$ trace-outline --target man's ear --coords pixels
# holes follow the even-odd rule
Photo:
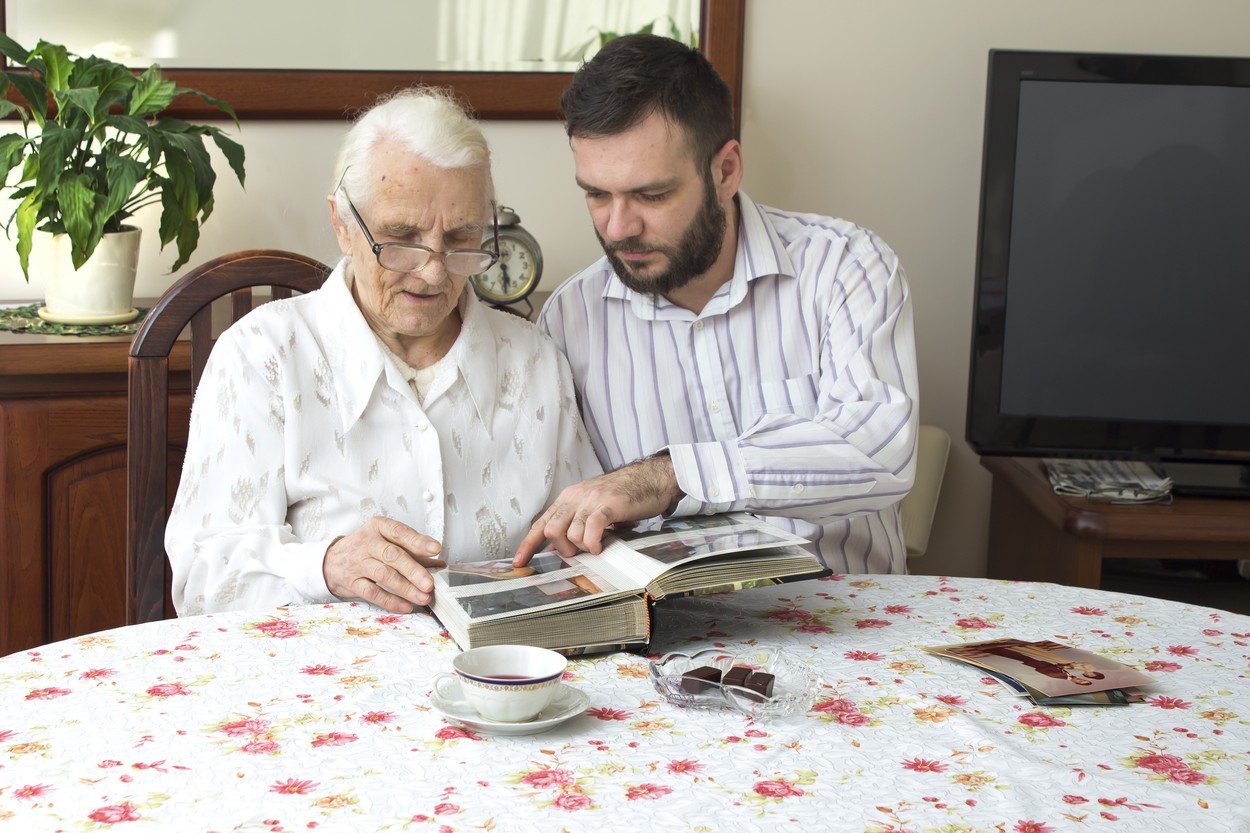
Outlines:
[[[331,194],[327,198],[332,226],[341,251],[345,256],[351,253],[351,229],[339,216],[335,195]]]
[[[715,185],[719,199],[724,202],[736,195],[740,187],[743,176],[743,166],[740,143],[734,138],[725,143],[713,158],[711,168],[712,180]]]

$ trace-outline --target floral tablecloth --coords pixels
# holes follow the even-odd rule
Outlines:
[[[448,668],[456,648],[425,613],[398,617],[364,605],[345,604],[187,618],[104,632],[0,658],[0,828],[16,830],[305,831],[761,831],[1172,831],[1250,831],[1250,617],[1165,601],[1052,585],[949,578],[843,576],[672,603],[661,618],[661,650],[694,650],[715,645],[781,648],[818,668],[824,684],[808,713],[755,723],[732,709],[684,710],[662,700],[648,682],[646,658],[622,653],[572,660],[566,680],[590,696],[588,712],[541,735],[512,737],[478,734],[446,722],[428,703],[431,675]],[[999,637],[1050,640],[1106,653],[1158,677],[1146,703],[1116,707],[1035,708],[968,666],[925,654],[917,646]]]

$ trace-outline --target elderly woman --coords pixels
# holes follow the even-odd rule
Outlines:
[[[331,223],[344,256],[320,291],[263,305],[218,339],[196,394],[184,469],[165,541],[172,567],[174,603],[181,614],[360,598],[397,613],[428,603],[434,585],[427,570],[450,562],[511,557],[534,518],[564,487],[601,472],[576,408],[574,391],[565,359],[531,323],[483,305],[465,285],[494,262],[492,184],[489,149],[478,126],[447,93],[427,88],[403,92],[364,113],[344,138],[329,202]]]

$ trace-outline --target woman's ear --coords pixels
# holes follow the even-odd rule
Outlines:
[[[327,198],[332,226],[341,251],[345,255],[349,255],[351,251],[351,231],[349,226],[345,224],[339,215],[335,195],[331,194]]]

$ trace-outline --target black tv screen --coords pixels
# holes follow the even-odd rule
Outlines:
[[[990,455],[1134,458],[1156,462],[1250,463],[1250,59],[1007,51],[994,50],[989,62],[967,438],[977,453]],[[1241,481],[1245,470],[1226,466],[1215,473]]]

